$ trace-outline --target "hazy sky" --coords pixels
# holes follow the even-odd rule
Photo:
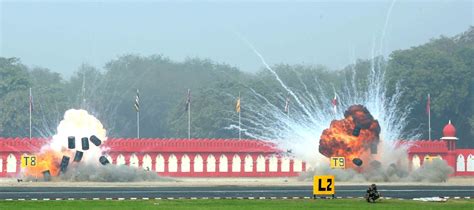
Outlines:
[[[470,25],[474,25],[474,1],[380,1],[317,1],[309,2],[277,1],[188,2],[159,2],[143,1],[139,2],[123,1],[119,3],[108,1],[99,3],[82,1],[78,2],[69,1],[65,3],[50,1],[46,3],[30,2],[10,2],[0,0],[0,56],[21,58],[22,62],[31,67],[37,66],[46,67],[69,76],[84,62],[102,68],[106,62],[118,56],[131,53],[143,55],[162,54],[174,60],[182,60],[187,57],[209,58],[215,61],[229,64],[253,73],[263,66],[241,36],[253,43],[270,64],[282,63],[297,64],[322,64],[334,69],[341,68],[352,62],[357,58],[370,58],[373,51],[381,51],[385,56],[394,50],[407,48],[424,43],[441,35],[451,36],[467,30]]]

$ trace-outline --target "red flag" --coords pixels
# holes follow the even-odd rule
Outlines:
[[[426,112],[429,116],[430,114],[430,94],[428,94],[427,102],[426,107]]]
[[[332,101],[332,105],[335,106],[337,106],[337,99],[336,94]]]

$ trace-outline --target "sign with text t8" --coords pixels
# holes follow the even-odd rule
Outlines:
[[[37,158],[36,156],[32,156],[24,155],[25,156],[21,156],[21,166],[22,168],[31,167],[35,167],[37,163]]]
[[[335,179],[334,175],[324,175],[320,176],[314,176],[313,191],[313,195],[334,195],[335,193]]]
[[[345,169],[345,158],[343,157],[331,157],[330,160],[330,168],[335,169]]]

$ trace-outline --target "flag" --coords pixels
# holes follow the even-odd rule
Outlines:
[[[240,113],[240,96],[239,96],[236,103],[236,112]]]
[[[30,87],[29,96],[29,105],[30,111],[31,113],[34,109],[33,98],[31,89]]]
[[[134,102],[134,107],[137,113],[138,112],[140,111],[139,96],[139,91],[137,88],[135,103]]]
[[[430,94],[428,94],[427,102],[426,107],[426,112],[429,116],[430,114]]]
[[[191,96],[190,89],[188,89],[188,91],[187,95],[185,111],[188,111],[191,101]]]
[[[332,102],[333,108],[335,113],[337,113],[337,103],[338,105],[337,101],[337,97],[336,92],[334,96],[334,97],[331,102]]]
[[[284,110],[287,114],[289,111],[289,100],[290,100],[289,96],[287,96],[285,104],[285,109]]]

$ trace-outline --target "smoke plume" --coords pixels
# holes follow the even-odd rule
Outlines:
[[[404,167],[399,164],[391,163],[387,165],[382,164],[377,167],[372,167],[360,173],[356,171],[358,169],[332,169],[327,166],[323,166],[311,169],[301,174],[299,178],[300,181],[307,181],[312,180],[314,175],[330,174],[335,176],[336,181],[359,182],[367,181],[368,182],[444,182],[448,180],[449,175],[453,173],[453,169],[444,160],[434,159],[434,160],[425,162],[420,168],[409,172],[408,167]]]
[[[105,182],[125,182],[148,181],[165,181],[169,179],[159,177],[156,172],[150,171],[146,171],[140,168],[136,168],[122,165],[119,166],[110,164],[104,166],[100,165],[90,164],[80,164],[69,167],[65,173],[60,174],[59,179],[63,181],[76,181],[80,182],[82,181]]]

